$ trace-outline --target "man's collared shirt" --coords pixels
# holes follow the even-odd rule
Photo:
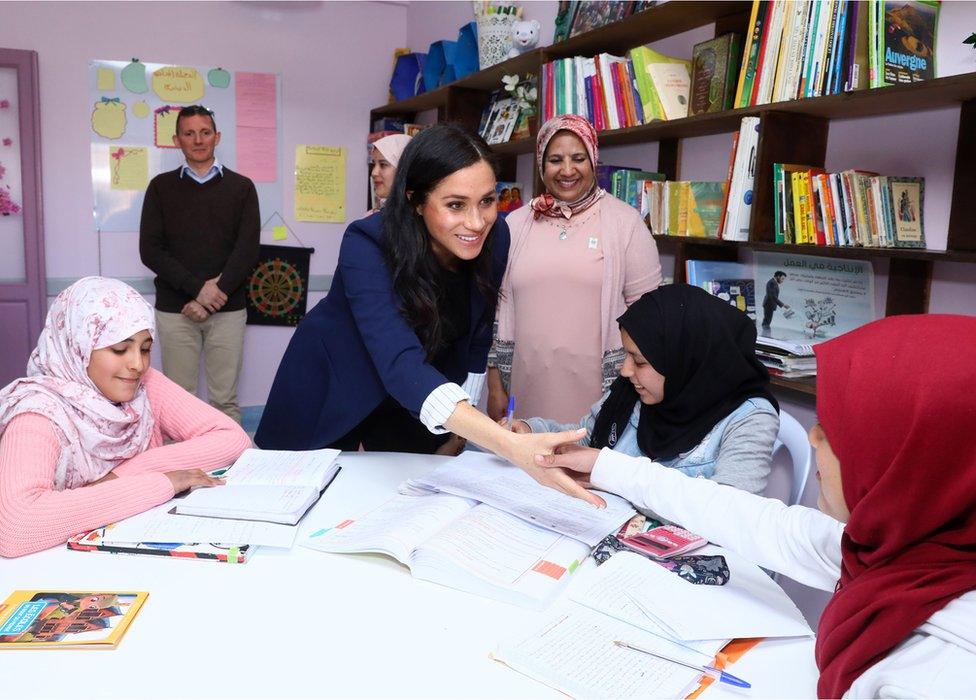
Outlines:
[[[223,175],[223,165],[215,158],[213,163],[209,170],[202,176],[198,175],[189,165],[185,160],[180,170],[180,177],[182,178],[184,174],[187,174],[199,184],[204,184],[218,175]]]

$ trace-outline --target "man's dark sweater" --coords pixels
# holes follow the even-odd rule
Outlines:
[[[188,301],[195,299],[206,281],[220,275],[218,286],[229,298],[222,311],[235,311],[245,308],[245,285],[258,260],[260,223],[257,193],[251,180],[224,167],[222,172],[201,185],[188,175],[180,176],[180,169],[158,175],[150,182],[145,195],[140,228],[140,255],[143,263],[156,273],[156,308],[161,311],[179,313]]]

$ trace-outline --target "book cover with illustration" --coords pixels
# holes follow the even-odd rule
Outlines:
[[[749,278],[741,279],[722,279],[706,281],[703,286],[709,293],[723,300],[748,315],[750,319],[756,320],[755,280]]]
[[[892,218],[894,226],[893,235],[893,242],[896,247],[906,247],[925,248],[925,241],[923,221],[924,191],[924,178],[912,177],[887,177],[887,182],[890,189],[890,198],[888,202],[891,208]]]
[[[757,323],[759,335],[779,340],[812,345],[855,329],[876,319],[874,277],[871,261],[837,259],[812,256],[757,252],[754,257],[757,304]]]
[[[506,182],[500,181],[496,183],[496,191],[498,206],[498,211],[507,213],[519,208],[524,204],[522,196],[523,188],[521,183],[517,182]]]
[[[732,108],[736,86],[735,80],[738,74],[741,55],[741,38],[739,34],[730,33],[695,45],[693,49],[690,106],[690,115],[727,110]]]
[[[80,591],[57,592],[29,590],[19,590],[13,592],[0,606],[0,648],[115,648],[148,597],[148,592],[102,592]]]
[[[883,52],[882,62],[884,83],[888,85],[915,82],[936,78],[935,53],[937,28],[940,3],[933,0],[884,0]]]

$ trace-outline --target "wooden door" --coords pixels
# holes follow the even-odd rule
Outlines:
[[[46,310],[46,293],[41,198],[39,97],[37,52],[0,48],[0,183],[0,387],[23,375],[28,357],[43,326]]]

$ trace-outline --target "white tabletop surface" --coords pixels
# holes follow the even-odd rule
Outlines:
[[[244,566],[158,557],[72,552],[60,547],[14,560],[0,560],[0,600],[15,589],[149,591],[150,597],[115,651],[46,650],[7,650],[0,653],[0,698],[159,698],[430,697],[565,697],[489,658],[497,643],[524,628],[538,613],[413,579],[405,567],[383,556],[327,554],[301,547],[302,534],[291,551],[260,548]],[[428,471],[445,458],[397,454],[342,453],[342,471],[302,524],[303,533],[360,515],[388,499],[402,480]],[[714,684],[703,697],[815,697],[817,675],[811,638],[764,642],[729,669],[754,685],[745,691]]]

